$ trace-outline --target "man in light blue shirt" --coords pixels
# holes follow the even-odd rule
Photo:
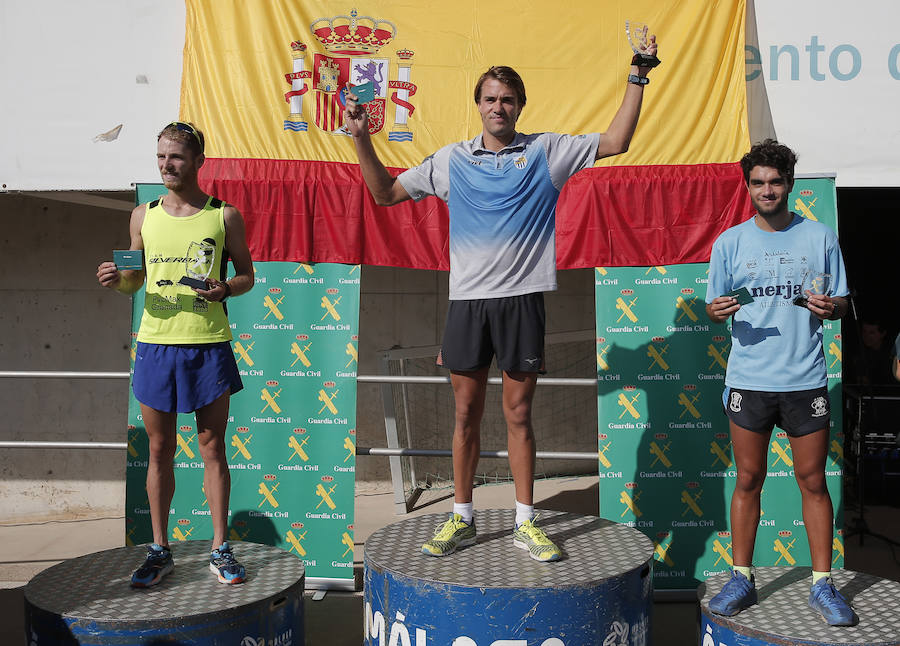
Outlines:
[[[733,576],[709,603],[710,611],[729,617],[758,602],[751,566],[760,512],[760,496],[766,473],[770,434],[776,424],[790,437],[796,479],[801,491],[804,523],[808,537],[814,575],[808,603],[832,625],[853,625],[859,619],[831,581],[833,509],[825,481],[825,465],[829,440],[830,415],[821,321],[840,319],[848,310],[848,289],[841,251],[834,231],[820,223],[805,219],[788,209],[788,196],[794,184],[795,154],[787,147],[769,139],[753,146],[740,162],[756,216],[722,233],[713,244],[705,309],[710,319],[719,324],[731,317],[732,346],[727,367],[723,400],[729,421],[737,475],[731,510]]]
[[[480,428],[489,369],[494,355],[503,374],[503,408],[508,430],[509,461],[515,484],[516,514],[513,543],[539,562],[560,560],[561,551],[534,522],[533,491],[535,444],[530,413],[538,374],[543,370],[545,316],[542,292],[556,289],[555,208],[561,189],[570,176],[593,165],[595,160],[625,152],[636,128],[649,69],[633,62],[621,105],[606,132],[574,136],[549,133],[521,134],[514,128],[527,100],[523,81],[511,67],[492,66],[476,83],[474,99],[482,121],[482,133],[470,140],[447,145],[395,179],[376,156],[368,131],[366,113],[349,87],[345,123],[354,140],[362,175],[377,204],[388,205],[433,195],[447,202],[450,216],[450,302],[439,364],[450,370],[456,408],[453,439],[454,513],[421,548],[426,555],[445,556],[476,541],[473,507],[473,480],[480,453]],[[657,50],[653,36],[649,54]]]

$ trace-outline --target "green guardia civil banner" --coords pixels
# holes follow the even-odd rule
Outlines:
[[[691,589],[708,577],[732,566],[729,512],[736,474],[722,398],[731,338],[727,324],[713,324],[704,313],[708,263],[670,266],[595,268],[597,335],[600,515],[636,527],[655,542],[654,585],[659,589]],[[800,492],[794,477],[790,443],[784,432],[776,427],[771,438],[754,559],[754,566],[811,565],[802,516]],[[840,322],[827,321],[824,326],[824,350],[828,369],[832,435],[826,466],[827,485],[836,507],[836,528],[843,525],[841,487],[843,471]],[[789,200],[794,212],[837,228],[836,199],[833,178],[798,179]],[[837,529],[833,541],[833,567],[843,566],[843,533]]]
[[[282,547],[305,561],[308,587],[353,587],[353,524],[355,473],[356,384],[360,272],[358,265],[255,262],[256,285],[249,293],[228,300],[228,314],[233,336],[232,346],[245,389],[232,396],[226,438],[232,482],[229,515],[229,539],[249,541]],[[199,453],[193,414],[178,415],[175,464],[176,491],[170,512],[170,539],[176,541],[212,538],[212,526],[203,486],[203,463]],[[133,545],[153,540],[145,485],[148,446],[138,404],[130,394],[126,496],[126,542]],[[138,185],[138,204],[154,199],[166,190],[160,185]],[[133,300],[132,338],[136,335],[143,307],[143,288]]]

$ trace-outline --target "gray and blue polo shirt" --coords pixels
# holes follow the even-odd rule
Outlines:
[[[474,139],[445,146],[416,166],[402,173],[397,179],[416,202],[433,194],[447,203],[450,216],[450,300],[487,299],[556,290],[555,210],[560,191],[567,180],[577,172],[593,165],[600,137],[598,133],[574,136],[552,133],[526,134],[517,133],[510,145],[495,153],[483,148],[480,134]]]

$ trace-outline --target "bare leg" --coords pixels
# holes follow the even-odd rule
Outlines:
[[[751,566],[752,562],[755,540],[760,518],[760,495],[766,475],[767,463],[767,455],[770,434],[758,433],[740,427],[730,421],[730,429],[737,472],[734,494],[732,498],[730,514],[732,534],[732,549],[733,563],[738,566]]]
[[[213,527],[213,547],[217,548],[225,541],[227,533],[228,514],[231,480],[226,455],[225,436],[231,391],[227,392],[210,404],[196,411],[196,416],[200,451],[204,464],[204,486],[210,510]]]
[[[538,373],[528,372],[503,372],[503,411],[507,423],[509,464],[514,480],[516,500],[523,504],[532,505],[535,461],[535,441],[531,418],[532,404]]]
[[[163,546],[168,546],[168,518],[175,487],[173,460],[177,444],[176,435],[176,424],[177,414],[156,410],[142,403],[140,407],[149,442],[149,456],[146,483],[146,488],[150,510],[153,538],[153,542]]]
[[[451,383],[454,391],[455,407],[455,423],[453,439],[453,459],[455,494],[455,502],[460,503],[472,502],[473,480],[480,453],[480,425],[483,414],[489,366],[477,371],[451,371]]]
[[[808,538],[813,570],[820,572],[831,571],[833,528],[833,505],[825,482],[825,465],[829,435],[828,429],[825,428],[801,437],[791,437],[790,441],[793,455],[795,476],[800,489],[802,500],[802,514]]]

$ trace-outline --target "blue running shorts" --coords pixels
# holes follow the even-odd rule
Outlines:
[[[168,345],[137,342],[132,391],[138,401],[156,410],[167,412],[190,413],[212,403],[228,390],[233,395],[243,388],[230,342],[189,345]]]

